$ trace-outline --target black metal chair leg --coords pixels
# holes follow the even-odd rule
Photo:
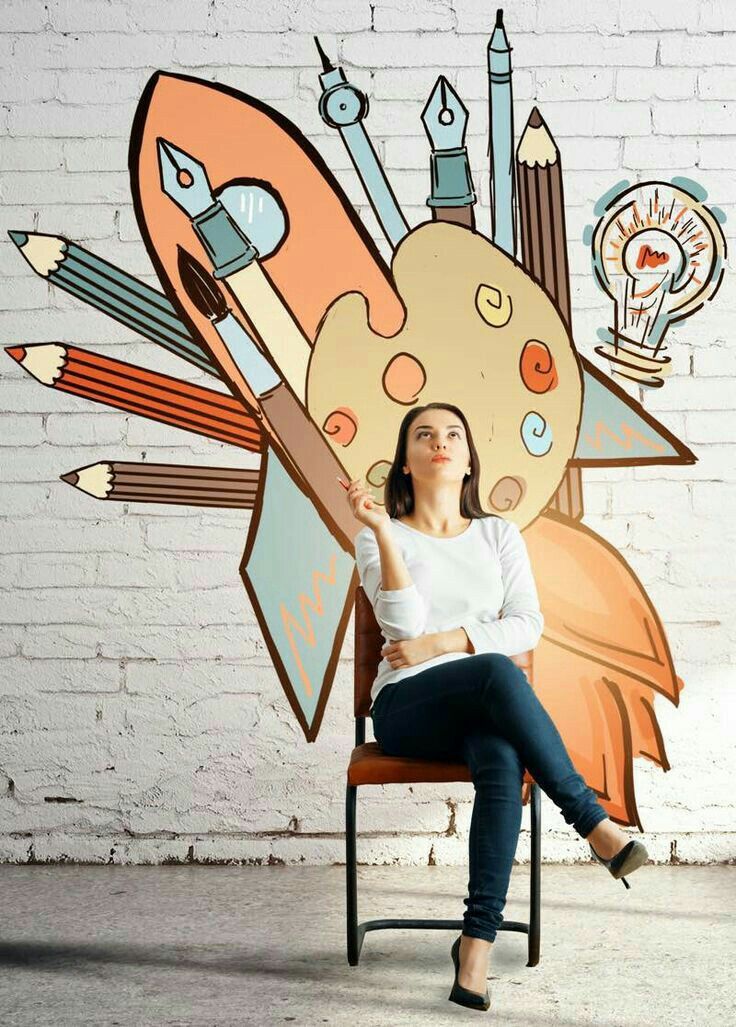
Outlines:
[[[348,785],[346,791],[346,866],[347,952],[349,965],[354,966],[358,965],[365,935],[368,931],[386,929],[429,929],[462,931],[463,920],[444,920],[384,918],[358,923],[357,870],[357,786]],[[529,923],[504,920],[498,929],[528,933],[528,966],[537,966],[540,957],[541,917],[541,790],[534,782],[531,788],[531,853],[530,876],[530,910]]]
[[[347,896],[347,951],[349,965],[354,966],[358,964],[362,945],[362,936],[363,932],[359,932],[358,925],[357,896],[357,853],[356,810],[357,786],[348,785],[346,792],[346,874]]]
[[[539,786],[535,781],[531,789],[531,853],[530,876],[530,906],[528,944],[528,961],[527,966],[537,966],[540,956],[541,917],[541,794]]]

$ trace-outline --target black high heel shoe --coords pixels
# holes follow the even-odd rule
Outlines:
[[[644,845],[636,840],[630,840],[622,850],[609,860],[605,860],[598,855],[589,841],[589,847],[594,858],[600,863],[607,868],[614,878],[622,880],[626,888],[631,888],[624,875],[632,872],[647,862],[649,855]]]
[[[451,954],[455,969],[455,979],[448,1000],[467,1007],[479,1010],[487,1010],[490,1006],[490,996],[488,990],[483,994],[466,989],[458,984],[459,964],[459,949],[461,936],[458,936],[452,945]]]

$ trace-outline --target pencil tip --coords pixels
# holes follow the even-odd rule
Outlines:
[[[498,28],[503,28],[503,9],[497,9],[495,27]]]
[[[6,347],[5,350],[13,359],[20,363],[26,355],[26,351],[25,347],[21,346],[17,346],[15,347]]]
[[[539,128],[545,123],[539,111],[537,106],[534,106],[529,116],[527,123],[528,127],[533,128]]]
[[[61,480],[71,485],[75,486],[79,480],[79,476],[76,471],[72,471],[60,476],[60,480]]]
[[[28,240],[28,236],[26,232],[14,230],[9,230],[8,233],[12,241],[20,248],[26,244]]]

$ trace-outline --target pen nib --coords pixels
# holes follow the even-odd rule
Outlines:
[[[195,216],[212,204],[212,193],[204,165],[169,141],[159,137],[157,141],[157,146],[162,190],[168,196],[182,209],[191,216]]]
[[[468,117],[468,113],[458,95],[444,76],[440,75],[427,101],[421,117],[433,150],[443,150],[461,147],[464,143],[465,133]]]

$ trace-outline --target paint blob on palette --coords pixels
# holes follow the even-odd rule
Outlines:
[[[399,425],[408,408],[439,400],[460,405],[469,421],[481,465],[480,500],[486,510],[500,514],[523,528],[544,509],[558,486],[575,448],[582,406],[582,370],[567,330],[551,299],[520,266],[481,235],[450,223],[431,221],[411,231],[395,251],[391,273],[407,312],[401,329],[391,337],[378,336],[369,326],[366,299],[358,292],[338,297],[326,314],[312,352],[308,371],[307,402],[309,413],[329,439],[352,478],[362,477],[382,504],[386,475],[393,458]]]

